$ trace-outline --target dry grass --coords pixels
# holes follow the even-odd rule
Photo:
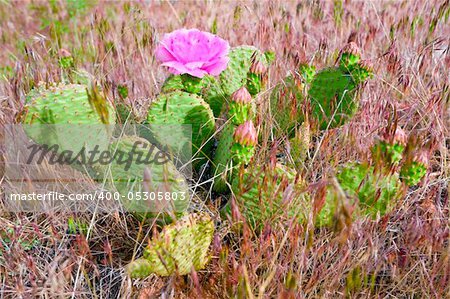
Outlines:
[[[214,29],[233,46],[248,44],[276,52],[277,58],[270,70],[269,89],[282,79],[288,71],[295,70],[299,59],[306,56],[320,67],[333,64],[340,48],[349,40],[355,40],[363,50],[365,58],[375,61],[376,75],[367,85],[362,94],[360,111],[348,125],[322,135],[315,142],[308,165],[301,171],[313,195],[323,178],[332,174],[336,166],[346,161],[367,159],[373,139],[395,113],[398,123],[412,136],[418,136],[419,145],[429,146],[433,151],[429,173],[419,187],[410,190],[393,212],[378,220],[359,219],[341,231],[315,230],[309,226],[268,224],[260,236],[246,228],[239,234],[232,231],[228,222],[217,218],[217,234],[212,248],[214,256],[207,268],[193,276],[166,278],[150,277],[144,280],[131,281],[123,274],[123,266],[140,253],[152,231],[151,223],[141,224],[130,216],[121,214],[71,214],[51,213],[43,215],[7,212],[0,208],[0,292],[3,297],[46,297],[100,298],[129,297],[150,298],[156,296],[180,298],[189,297],[241,297],[320,298],[351,297],[450,298],[449,190],[450,158],[450,101],[449,97],[450,75],[450,1],[344,1],[340,11],[339,1],[239,1],[182,1],[141,3],[109,2],[90,4],[84,1],[12,2],[0,0],[0,123],[13,123],[24,102],[24,95],[39,81],[73,80],[77,76],[58,66],[58,52],[64,48],[73,54],[76,68],[92,74],[102,85],[111,99],[118,99],[117,85],[127,85],[129,92],[127,100],[137,114],[144,115],[151,100],[157,94],[166,74],[154,59],[153,50],[162,34],[181,27],[194,27],[209,31]],[[88,226],[88,234],[71,234],[67,231],[69,217],[78,219]],[[260,95],[260,118],[270,123],[270,114],[265,108],[269,91]],[[259,160],[263,160],[271,150],[271,141],[269,137],[260,150]],[[205,195],[206,209],[217,212],[206,191]]]

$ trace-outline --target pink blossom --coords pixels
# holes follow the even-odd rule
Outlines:
[[[193,76],[201,78],[207,74],[214,76],[219,75],[222,71],[226,69],[229,60],[228,55],[230,46],[228,42],[211,33],[201,31],[197,29],[180,29],[164,35],[163,39],[156,50],[156,58],[163,63],[162,65],[168,67],[170,72],[174,74],[189,74]]]

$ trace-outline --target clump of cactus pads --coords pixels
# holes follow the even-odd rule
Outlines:
[[[300,188],[304,187],[302,183],[294,170],[280,164],[268,165],[265,167],[249,167],[233,179],[232,190],[235,200],[237,206],[249,225],[253,228],[259,230],[263,228],[266,223],[279,222],[282,218],[288,221],[294,218],[299,219],[305,219],[305,214],[306,208],[302,206],[305,202],[305,195]],[[226,205],[224,213],[230,213],[230,205]]]
[[[389,167],[394,166],[399,164],[402,159],[404,150],[407,143],[407,136],[403,129],[399,127],[388,127],[383,134],[379,140],[378,139],[372,149],[372,155],[375,162]]]
[[[258,138],[257,132],[252,121],[249,120],[236,127],[236,126],[232,124],[226,125],[220,137],[220,141],[217,148],[213,162],[213,173],[216,178],[213,187],[214,191],[222,193],[229,191],[227,184],[233,180],[234,169],[242,165],[249,163],[254,154],[254,153]]]
[[[86,85],[70,84],[60,84],[48,86],[41,84],[27,95],[22,122],[26,127],[27,134],[38,143],[51,145],[52,144],[59,145],[60,149],[72,150],[77,152],[85,145],[87,150],[101,143],[107,143],[109,138],[108,125],[115,125],[115,115],[114,110],[101,91],[95,86],[89,89]],[[58,125],[56,126],[46,126],[48,125]]]
[[[109,151],[115,158],[107,165],[95,165],[98,172],[98,178],[104,180],[106,187],[119,192],[121,196],[122,202],[125,208],[139,216],[146,217],[152,217],[159,214],[172,217],[184,212],[188,206],[190,198],[190,194],[188,185],[184,177],[176,168],[167,156],[163,156],[164,153],[144,139],[136,136],[124,136],[110,143]],[[164,197],[164,201],[156,200],[160,195]],[[153,201],[151,197],[146,199],[143,197],[154,196]],[[166,200],[168,195],[171,200]]]
[[[211,144],[207,142],[215,131],[215,120],[212,112],[208,104],[200,97],[196,95],[181,91],[174,91],[166,94],[160,94],[152,103],[148,110],[147,121],[150,125],[150,129],[159,141],[167,139],[167,136],[172,136],[174,141],[172,145],[178,144],[177,139],[182,138],[182,132],[178,132],[169,126],[167,126],[167,130],[164,129],[164,125],[191,125],[192,137],[192,155],[200,158],[206,156],[202,153],[208,154]],[[152,130],[152,124],[156,126]],[[176,152],[180,149],[174,149]]]
[[[412,157],[414,158],[406,160],[401,169],[400,174],[401,179],[406,185],[411,186],[417,185],[422,179],[426,175],[428,166],[428,155],[425,150],[421,150]]]
[[[153,273],[162,276],[169,276],[174,274],[183,275],[189,274],[194,270],[200,270],[204,268],[209,259],[208,250],[213,238],[214,230],[214,223],[208,214],[202,213],[196,214],[189,214],[172,224],[164,227],[161,233],[150,241],[148,246],[145,250],[142,258],[137,259],[129,264],[126,269],[129,275],[133,278],[144,278]]]
[[[356,112],[359,105],[357,97],[358,86],[364,82],[373,71],[370,64],[366,62],[362,63],[350,58],[358,54],[350,54],[346,56],[347,52],[344,51],[341,57],[346,57],[346,62],[344,63],[345,67],[336,67],[323,69],[317,73],[311,83],[308,93],[310,101],[312,113],[312,118],[317,122],[320,129],[334,128],[342,125],[348,121]]]
[[[375,218],[378,214],[382,216],[391,210],[395,206],[396,202],[402,194],[403,190],[402,186],[397,174],[384,172],[366,164],[356,163],[348,163],[340,168],[336,176],[338,182],[340,187],[345,193],[345,195],[357,203],[358,208],[358,212]],[[318,214],[317,220],[318,226],[328,226],[331,224],[336,202],[336,193],[329,189],[326,196],[326,201],[324,206]]]

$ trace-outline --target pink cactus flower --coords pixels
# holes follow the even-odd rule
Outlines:
[[[169,71],[175,75],[184,74],[189,74],[195,77],[201,78],[208,74],[214,76],[219,75],[222,71],[226,69],[229,60],[228,55],[230,47],[228,42],[211,33],[201,31],[197,29],[180,29],[165,35],[156,51],[156,58],[163,63],[162,65],[168,67]]]

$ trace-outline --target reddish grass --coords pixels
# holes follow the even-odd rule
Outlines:
[[[266,106],[270,89],[289,72],[296,69],[299,59],[306,57],[320,67],[333,64],[341,47],[349,40],[355,40],[363,51],[364,58],[374,61],[377,73],[361,94],[360,111],[348,125],[328,132],[316,139],[308,164],[301,173],[314,195],[322,179],[332,175],[337,165],[347,161],[369,159],[369,148],[380,129],[384,128],[393,116],[409,135],[418,138],[418,145],[433,149],[428,175],[417,188],[410,189],[394,211],[377,220],[359,219],[336,232],[288,223],[268,224],[261,235],[257,235],[246,227],[239,233],[231,229],[230,222],[217,218],[217,232],[212,249],[214,256],[206,269],[187,277],[160,278],[155,276],[133,282],[124,275],[123,268],[133,257],[140,255],[153,229],[151,223],[141,224],[129,215],[78,214],[74,215],[55,213],[40,215],[6,212],[0,205],[0,293],[5,297],[140,297],[243,297],[318,298],[351,297],[444,298],[450,296],[449,191],[450,157],[450,105],[449,100],[450,38],[449,1],[345,1],[339,14],[339,1],[325,1],[283,1],[195,2],[191,1],[139,3],[106,2],[86,5],[85,9],[72,10],[64,1],[56,1],[56,7],[40,1],[0,2],[0,124],[14,123],[22,107],[26,93],[39,81],[60,81],[62,77],[73,79],[74,75],[58,66],[58,52],[63,48],[73,54],[76,68],[85,70],[99,81],[111,99],[118,99],[117,85],[127,85],[129,92],[127,101],[138,115],[145,116],[146,109],[167,75],[154,59],[153,50],[162,34],[181,27],[194,27],[209,31],[216,25],[218,34],[233,46],[248,44],[276,52],[276,60],[270,71],[268,90],[260,96],[260,118],[270,124],[270,115]],[[89,235],[67,233],[69,217],[79,218],[89,226]],[[271,157],[271,140],[268,135],[258,154],[259,162]],[[207,205],[197,205],[217,215],[217,209],[205,190],[199,193]]]

